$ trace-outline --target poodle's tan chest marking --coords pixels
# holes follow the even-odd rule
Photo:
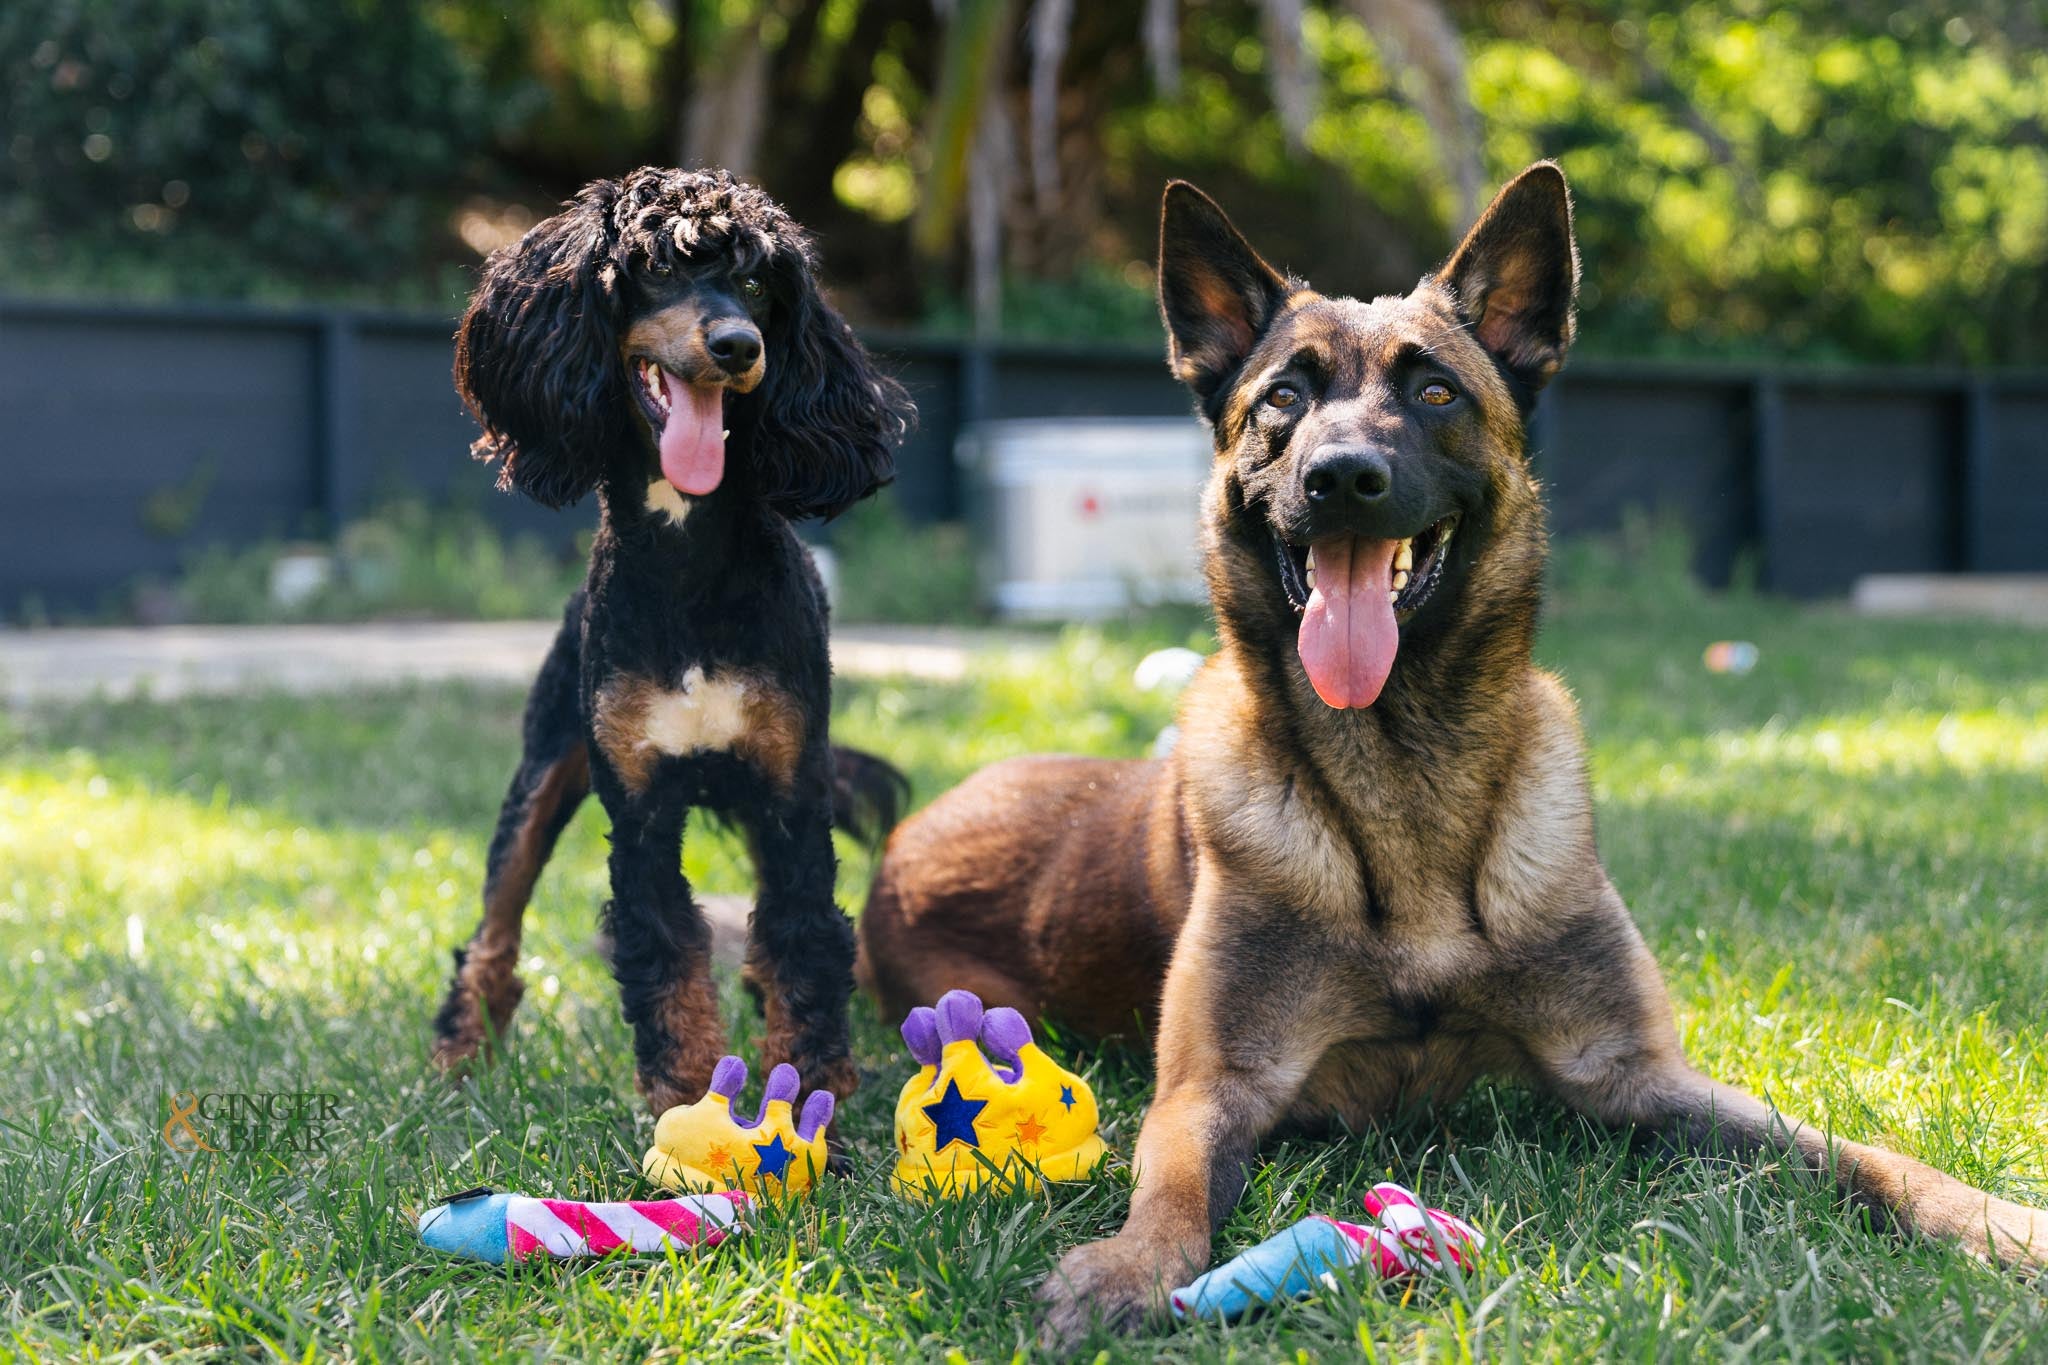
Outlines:
[[[728,751],[758,767],[786,791],[792,786],[804,736],[801,711],[784,693],[757,677],[737,673],[708,677],[702,667],[691,667],[676,688],[664,686],[644,676],[623,675],[606,684],[597,697],[592,727],[596,741],[624,785],[635,794],[645,792],[662,757]]]
[[[657,479],[650,482],[646,490],[645,507],[651,513],[665,516],[674,528],[681,528],[692,507],[692,502],[665,479]]]

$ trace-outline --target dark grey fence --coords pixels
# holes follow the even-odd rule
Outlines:
[[[474,430],[449,384],[451,324],[440,319],[323,309],[104,306],[0,300],[0,614],[32,598],[54,609],[87,606],[143,574],[170,575],[200,545],[321,533],[394,493],[476,496],[504,528],[568,538],[591,521],[589,506],[555,514],[488,491],[488,475],[464,457]],[[1545,397],[1536,422],[1537,461],[1560,533],[1610,529],[1631,506],[1673,513],[1693,528],[1703,574],[1723,582],[1740,556],[1753,556],[1766,586],[1804,596],[1839,592],[1867,571],[2048,571],[2048,374],[1682,365],[1578,361]],[[963,504],[951,446],[962,423],[980,417],[1183,414],[1189,405],[1155,350],[1023,343],[978,347],[957,341],[874,333],[869,337],[918,399],[922,426],[902,454],[896,496],[915,519],[955,517]]]

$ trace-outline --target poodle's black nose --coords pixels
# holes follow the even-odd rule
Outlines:
[[[737,376],[752,368],[761,355],[762,343],[760,334],[756,328],[747,323],[726,323],[714,327],[706,337],[706,350],[718,366],[729,374]]]

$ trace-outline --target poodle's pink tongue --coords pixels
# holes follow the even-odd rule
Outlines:
[[[1391,600],[1392,564],[1399,542],[1342,537],[1318,542],[1311,548],[1315,582],[1298,631],[1298,652],[1317,695],[1332,708],[1364,708],[1376,701],[1391,670],[1400,639]]]
[[[723,387],[718,385],[691,385],[664,369],[660,373],[670,409],[658,442],[663,476],[678,490],[693,497],[712,493],[722,481],[725,461],[725,437],[723,417]]]

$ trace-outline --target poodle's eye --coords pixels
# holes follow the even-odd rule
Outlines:
[[[1443,406],[1453,402],[1457,395],[1450,386],[1440,381],[1433,381],[1424,385],[1419,391],[1417,397],[1424,403],[1431,406]]]
[[[740,287],[743,293],[750,299],[758,300],[765,295],[765,287],[758,277],[749,276],[740,280]]]
[[[667,280],[672,274],[672,267],[667,263],[658,259],[650,259],[648,267],[649,272],[654,278]]]
[[[1276,385],[1265,394],[1265,401],[1273,407],[1283,409],[1293,406],[1299,399],[1299,391],[1293,386],[1285,383]]]

